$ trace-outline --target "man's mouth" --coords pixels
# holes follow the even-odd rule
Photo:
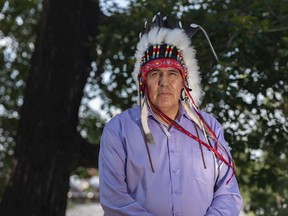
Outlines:
[[[163,96],[167,95],[171,95],[173,93],[167,92],[161,92],[157,95],[165,95]]]

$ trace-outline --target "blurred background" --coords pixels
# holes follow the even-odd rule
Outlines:
[[[137,100],[137,88],[131,75],[133,68],[135,47],[139,39],[139,33],[144,31],[144,22],[151,19],[159,11],[181,21],[184,27],[193,23],[201,25],[207,32],[218,56],[220,61],[216,62],[203,33],[199,31],[192,39],[192,43],[197,52],[197,57],[201,73],[203,89],[205,93],[201,108],[215,116],[225,129],[225,136],[230,146],[236,166],[236,174],[244,200],[243,215],[251,216],[266,215],[288,216],[288,174],[287,170],[288,138],[288,0],[157,0],[79,0],[75,1],[63,0],[26,0],[0,0],[0,215],[12,216],[51,215],[84,215],[82,205],[88,211],[87,215],[103,215],[98,204],[99,198],[98,160],[99,144],[104,125],[112,116],[136,104]],[[78,213],[73,212],[78,207]]]

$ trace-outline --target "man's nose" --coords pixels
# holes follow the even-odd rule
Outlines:
[[[159,84],[160,86],[164,86],[168,85],[169,81],[169,79],[167,78],[169,78],[166,74],[162,74],[161,76],[160,74],[159,80]]]

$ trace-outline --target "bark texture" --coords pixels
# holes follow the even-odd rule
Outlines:
[[[88,38],[97,36],[98,26],[103,16],[99,8],[99,2],[90,0],[45,0],[43,4],[43,12],[39,27],[35,51],[24,97],[24,103],[21,111],[16,148],[15,169],[8,186],[5,191],[0,207],[0,215],[7,216],[65,216],[67,194],[69,187],[69,177],[72,170],[78,166],[89,166],[97,167],[99,146],[90,144],[79,135],[76,129],[78,122],[78,112],[87,78],[89,74],[91,61],[89,54]]]

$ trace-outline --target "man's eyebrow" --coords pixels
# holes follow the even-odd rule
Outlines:
[[[172,72],[177,72],[181,73],[178,69],[174,68],[172,68],[167,71]]]
[[[155,68],[151,70],[148,72],[153,71],[160,71],[160,69],[159,68]]]

